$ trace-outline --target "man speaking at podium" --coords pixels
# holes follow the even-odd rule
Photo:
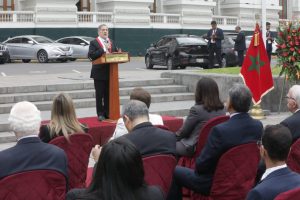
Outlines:
[[[110,69],[109,64],[93,64],[90,77],[94,79],[94,84],[96,100],[96,109],[99,122],[108,118],[109,114],[109,71]],[[88,55],[89,59],[93,61],[105,54],[107,54],[118,51],[113,42],[108,38],[109,32],[107,25],[101,24],[98,28],[98,37],[94,40],[90,42],[89,50]]]

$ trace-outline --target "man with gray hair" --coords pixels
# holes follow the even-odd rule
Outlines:
[[[251,103],[252,95],[249,89],[245,85],[239,84],[235,84],[229,91],[229,97],[226,104],[227,106],[227,110],[230,114],[230,119],[227,121],[213,127],[209,135],[206,143],[200,155],[196,160],[196,165],[195,170],[178,166],[175,168],[173,182],[169,195],[167,199],[172,200],[182,199],[181,188],[186,187],[197,193],[201,193],[203,195],[209,195],[215,171],[219,160],[222,155],[231,148],[243,144],[251,142],[255,142],[260,139],[263,131],[263,126],[261,122],[252,118],[248,113]]]
[[[151,155],[162,154],[170,154],[176,156],[176,139],[175,134],[169,131],[153,126],[149,121],[149,113],[148,108],[146,104],[140,101],[136,100],[130,100],[123,108],[123,117],[124,123],[129,133],[123,136],[130,140],[134,144],[135,144],[138,149],[143,157]]]
[[[36,170],[52,170],[57,171],[63,174],[67,178],[67,158],[63,150],[55,146],[50,144],[44,143],[40,140],[38,136],[39,130],[41,123],[41,117],[40,112],[35,105],[27,101],[23,101],[16,104],[12,107],[9,117],[8,121],[11,129],[15,134],[18,142],[15,146],[0,152],[0,179],[10,175],[22,172]]]
[[[292,115],[281,122],[281,124],[285,126],[289,129],[291,133],[293,138],[293,142],[299,138],[300,136],[300,111],[299,113],[300,107],[300,85],[293,85],[289,90],[287,96],[286,94],[287,104],[288,110],[292,113],[294,113]]]

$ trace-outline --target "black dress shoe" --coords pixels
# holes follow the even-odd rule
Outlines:
[[[99,121],[102,121],[106,119],[103,115],[99,115],[98,118]]]

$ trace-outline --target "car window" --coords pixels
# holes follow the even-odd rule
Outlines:
[[[21,41],[21,38],[14,38],[9,40],[5,43],[21,43],[22,39]]]
[[[78,38],[73,38],[72,43],[72,44],[79,45],[81,44],[79,43],[85,43],[85,42]]]
[[[166,40],[166,38],[164,38],[162,39],[157,42],[157,46],[163,46]]]
[[[88,37],[82,37],[82,39],[88,41],[89,42],[94,40],[96,38]]]
[[[198,45],[206,45],[206,43],[204,39],[199,37],[180,37],[175,39],[177,40],[177,41],[179,45],[195,45],[193,44]]]
[[[36,42],[41,43],[52,43],[54,42],[50,39],[42,36],[37,36],[39,37],[32,37]]]
[[[30,42],[31,40],[27,38],[21,38],[21,43],[26,44],[28,44],[29,40]]]
[[[68,38],[63,38],[65,39],[61,39],[56,42],[67,44],[70,44],[70,39]]]

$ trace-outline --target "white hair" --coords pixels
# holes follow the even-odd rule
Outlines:
[[[290,89],[289,91],[292,98],[294,98],[299,109],[300,107],[300,85],[293,85]]]
[[[27,101],[23,101],[17,103],[12,107],[8,120],[10,127],[11,130],[17,134],[21,136],[32,135],[36,135],[39,133],[39,129],[41,124],[41,114],[40,112],[34,104]]]

